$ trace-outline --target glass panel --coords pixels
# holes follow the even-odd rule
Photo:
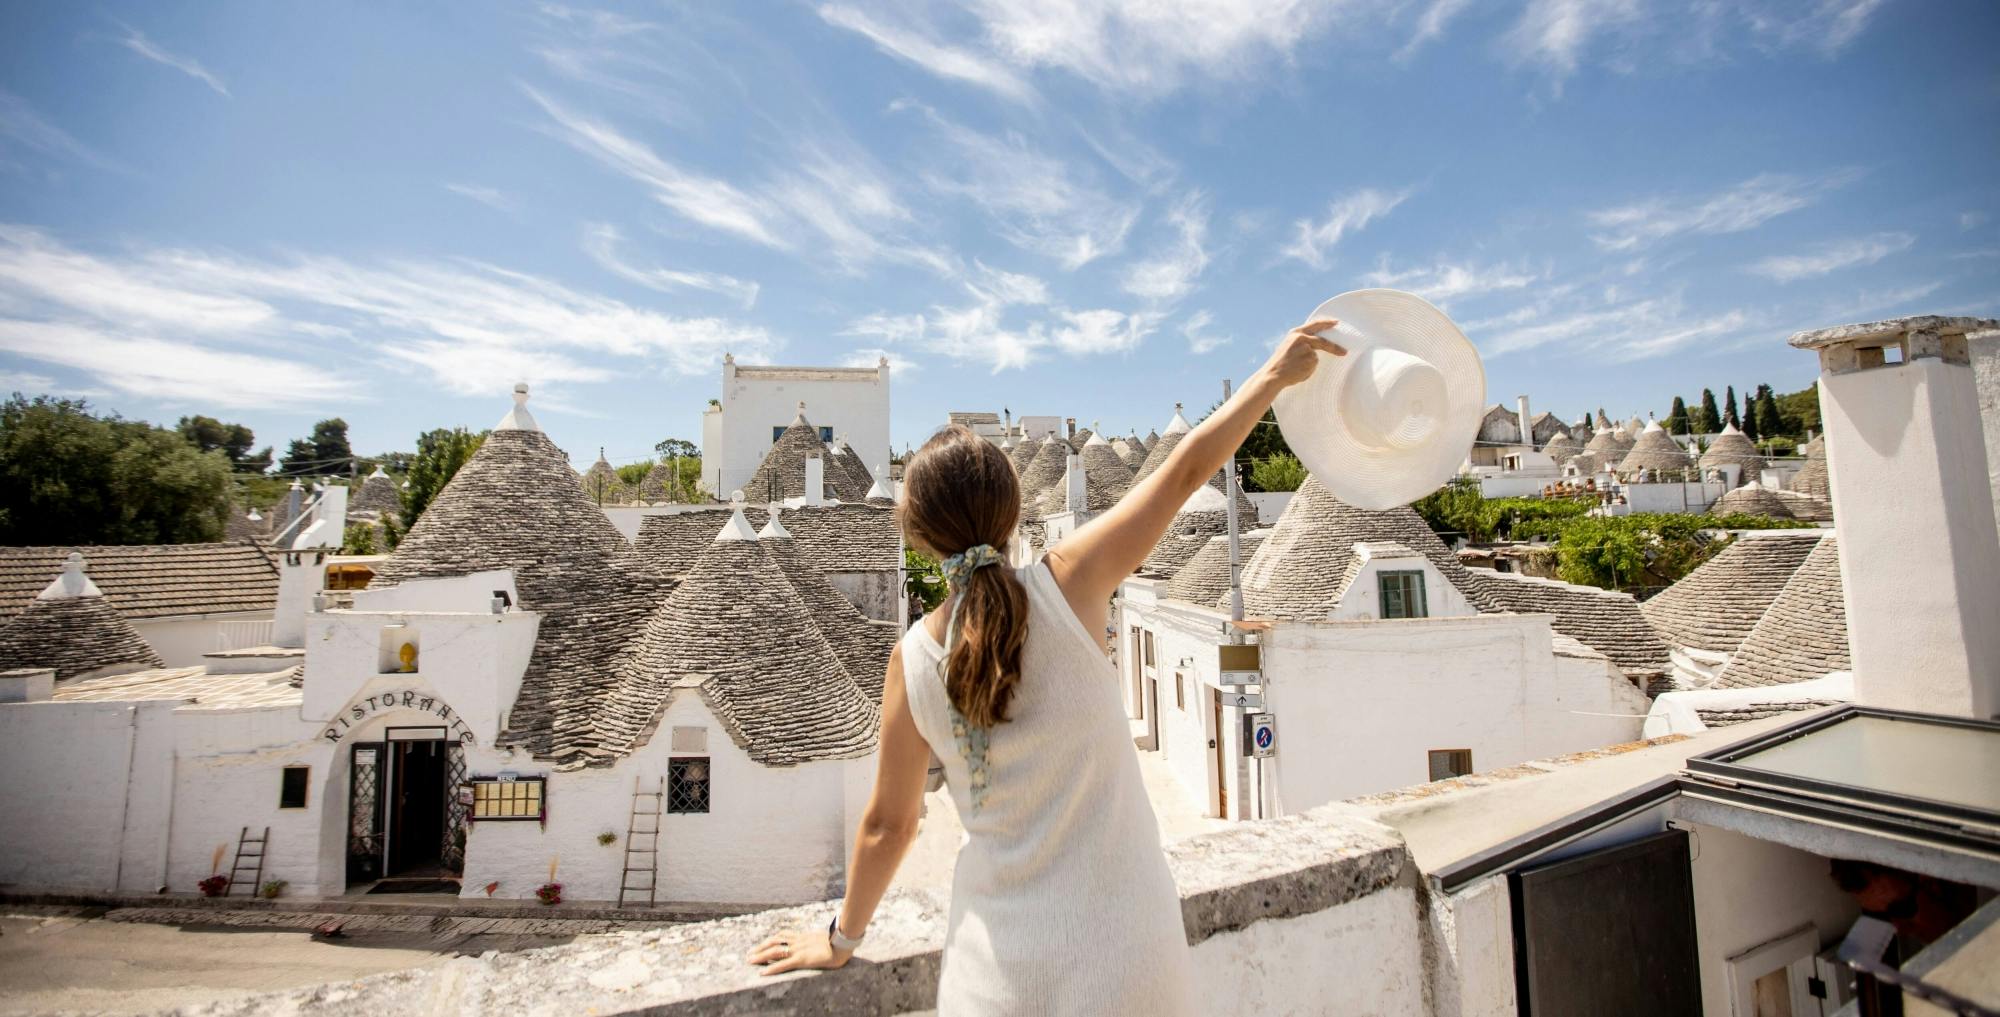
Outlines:
[[[2000,809],[2000,732],[1887,717],[1859,715],[1776,746],[1733,760],[1735,766],[1991,811]]]
[[[710,793],[710,767],[708,758],[677,758],[669,760],[668,812],[673,813],[705,813],[709,811]]]

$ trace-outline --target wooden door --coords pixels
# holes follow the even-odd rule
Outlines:
[[[1224,818],[1229,817],[1225,762],[1226,752],[1224,746],[1223,709],[1220,689],[1211,689],[1211,696],[1213,723],[1211,744],[1214,758],[1218,816]]]
[[[1631,842],[1514,873],[1510,877],[1515,936],[1518,1013],[1525,1017],[1616,1014],[1628,1017],[1699,1017],[1702,1013],[1688,841],[1685,831],[1669,830]]]

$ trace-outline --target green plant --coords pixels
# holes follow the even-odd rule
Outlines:
[[[608,846],[614,843],[617,839],[617,834],[608,830],[597,835],[597,842],[602,846]]]
[[[489,432],[472,433],[463,428],[432,430],[419,436],[416,453],[411,460],[407,479],[408,487],[402,491],[403,510],[400,523],[403,532],[414,526],[433,499],[445,488],[455,474],[480,448]]]
[[[905,546],[905,593],[918,596],[924,605],[926,611],[933,610],[941,604],[947,595],[947,588],[936,561],[910,547]]]
[[[1269,492],[1274,491],[1297,491],[1306,478],[1307,472],[1301,463],[1295,456],[1285,453],[1277,453],[1263,459],[1252,461],[1247,487],[1252,490]]]
[[[1813,524],[1737,514],[1720,517],[1678,513],[1635,513],[1623,516],[1582,516],[1568,519],[1552,518],[1524,522],[1515,528],[1515,537],[1546,537],[1554,540],[1558,577],[1568,582],[1614,589],[1666,586],[1680,579],[1730,543],[1728,538],[1711,536],[1717,530],[1800,528]]]
[[[271,879],[263,882],[259,889],[259,896],[265,899],[277,899],[289,885],[287,880],[279,879]]]
[[[352,555],[370,555],[378,553],[375,537],[375,526],[364,521],[348,524],[343,535],[342,553]]]
[[[202,451],[179,432],[117,417],[95,415],[84,401],[40,397],[30,400],[18,394],[0,404],[0,543],[15,545],[130,544],[204,542],[223,538],[232,466],[222,450]]]

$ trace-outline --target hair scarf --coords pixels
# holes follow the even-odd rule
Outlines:
[[[978,544],[947,558],[940,564],[948,588],[960,595],[954,599],[943,646],[945,653],[939,664],[940,679],[944,679],[955,637],[964,588],[978,569],[1002,563],[1002,556],[992,545]],[[988,728],[970,724],[947,695],[954,738],[961,754],[966,760],[969,776],[968,796],[975,812],[983,803],[989,783],[987,764]]]

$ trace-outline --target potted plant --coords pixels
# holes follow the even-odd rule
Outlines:
[[[614,832],[608,831],[600,833],[597,837],[597,842],[602,846],[609,846],[616,841],[617,836]]]
[[[229,878],[221,874],[215,874],[198,882],[197,886],[204,897],[214,898],[223,896],[227,892],[229,885]]]
[[[277,899],[289,885],[288,881],[280,879],[271,879],[266,881],[259,887],[259,896],[265,899]]]
[[[537,898],[544,906],[552,906],[562,903],[562,896],[563,884],[556,882],[548,882],[537,888],[535,892]]]

